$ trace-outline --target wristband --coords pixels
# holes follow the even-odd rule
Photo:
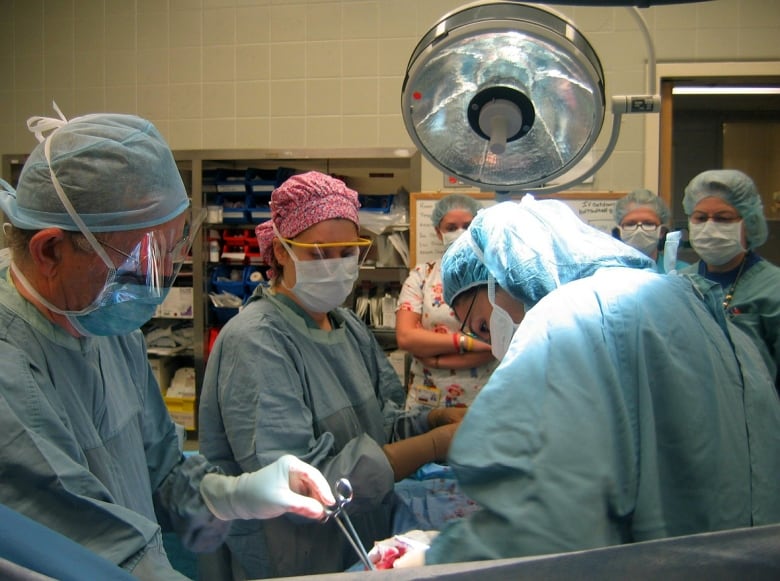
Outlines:
[[[470,335],[466,335],[466,351],[471,351],[473,350],[474,340]]]
[[[459,339],[459,350],[461,354],[462,354],[469,350],[468,348],[467,350],[467,342],[466,335],[464,334],[460,334]]]
[[[460,352],[461,354],[462,352],[461,347],[459,343],[458,333],[453,333],[452,336],[453,343],[455,350],[456,353]]]

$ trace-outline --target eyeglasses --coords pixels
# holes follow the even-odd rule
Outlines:
[[[469,327],[468,331],[465,330],[469,319],[470,313],[471,313],[477,297],[478,291],[475,291],[473,295],[472,300],[466,313],[464,317],[462,325],[460,329],[460,333],[468,335],[474,337],[474,334]]]
[[[626,232],[635,232],[639,228],[646,232],[655,232],[659,228],[659,224],[639,222],[633,223],[629,222],[621,226],[621,229]]]
[[[314,260],[319,260],[331,258],[333,253],[329,253],[327,249],[337,249],[336,253],[341,257],[358,255],[359,264],[363,263],[373,240],[365,238],[359,238],[355,241],[347,242],[311,243],[298,242],[288,238],[278,237],[285,243],[293,247],[301,248],[310,252]]]
[[[698,224],[706,222],[711,219],[713,222],[728,223],[732,223],[742,220],[741,216],[733,212],[728,211],[720,212],[710,215],[704,212],[696,211],[690,215],[689,220],[691,223]]]

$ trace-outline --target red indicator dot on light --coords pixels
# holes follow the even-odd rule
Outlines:
[[[455,184],[457,183],[457,179],[454,177],[449,175],[448,180],[450,184]]]
[[[414,100],[419,100],[422,98],[422,94],[418,91],[414,91],[416,92],[413,92],[412,96]]]

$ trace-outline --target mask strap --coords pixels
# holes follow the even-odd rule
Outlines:
[[[56,176],[51,164],[51,141],[56,132],[69,122],[54,102],[53,107],[60,117],[59,119],[38,116],[29,118],[27,124],[29,130],[34,133],[39,142],[44,142],[44,151],[54,189],[68,214],[96,252],[111,271],[116,270],[104,248],[99,243],[75,210]],[[44,136],[43,132],[52,131],[49,135]]]

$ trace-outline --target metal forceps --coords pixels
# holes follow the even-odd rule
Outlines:
[[[323,521],[324,523],[332,517],[338,525],[360,558],[364,566],[369,570],[374,570],[375,568],[368,555],[344,508],[353,499],[353,490],[349,481],[345,478],[341,478],[334,484],[334,495],[336,500],[336,504],[325,508],[326,515]]]

